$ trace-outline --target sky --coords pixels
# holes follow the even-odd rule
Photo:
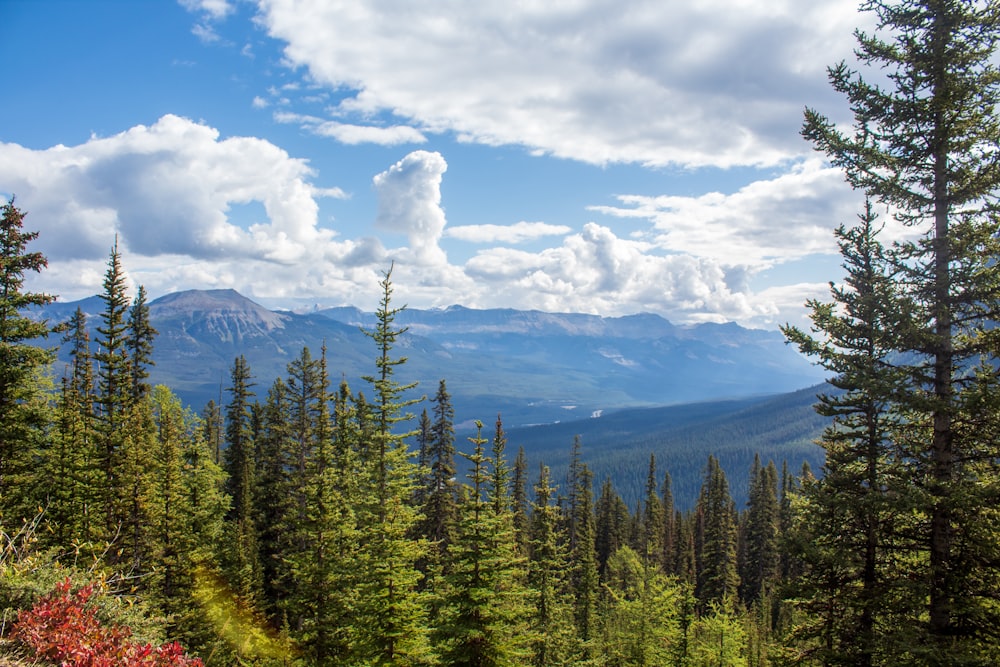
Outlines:
[[[854,0],[520,0],[508,2],[377,0],[0,0],[4,101],[0,106],[0,196],[14,199],[50,266],[27,284],[67,302],[98,293],[115,239],[132,289],[142,283],[151,299],[182,289],[234,289],[268,307],[298,309],[346,305],[375,310],[381,277],[392,267],[393,303],[413,307],[517,308],[617,316],[651,311],[677,323],[734,321],[757,329],[804,321],[807,298],[829,298],[829,283],[842,275],[833,229],[856,220],[862,201],[799,133],[805,106],[849,127],[849,109],[827,81],[826,67],[854,58],[854,30],[873,23]]]

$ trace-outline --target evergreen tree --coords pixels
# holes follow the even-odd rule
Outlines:
[[[14,511],[19,503],[15,495],[28,489],[19,478],[30,465],[32,451],[39,447],[44,418],[38,411],[36,375],[54,359],[53,351],[36,346],[39,339],[45,338],[53,330],[46,321],[33,321],[21,312],[28,308],[46,305],[54,301],[54,296],[24,290],[25,275],[29,272],[40,273],[47,265],[47,259],[39,252],[28,252],[27,247],[39,234],[22,230],[25,214],[15,207],[13,197],[1,207],[0,230],[0,518],[6,525],[15,525]],[[33,512],[35,508],[24,508]]]
[[[573,664],[573,642],[575,631],[570,583],[566,574],[569,567],[566,545],[569,539],[560,528],[559,509],[551,503],[555,490],[551,485],[548,466],[542,465],[539,480],[535,488],[535,500],[532,507],[529,573],[529,583],[536,596],[532,619],[533,641],[533,653],[532,664],[539,666]]]
[[[428,658],[427,628],[424,622],[427,604],[418,588],[420,573],[417,564],[426,554],[426,543],[412,537],[420,515],[411,504],[418,473],[404,440],[411,433],[398,433],[395,429],[413,417],[405,410],[416,401],[402,398],[415,384],[400,384],[394,378],[394,371],[407,361],[405,357],[393,358],[393,346],[408,329],[394,327],[395,318],[404,309],[391,306],[391,266],[380,283],[382,292],[374,330],[364,332],[377,344],[376,374],[363,378],[373,386],[375,404],[368,407],[361,396],[357,410],[361,419],[373,418],[370,427],[362,423],[361,460],[367,462],[366,487],[358,521],[362,532],[359,572],[360,616],[357,648],[360,659],[374,665],[406,665],[424,663]]]
[[[149,376],[148,367],[156,363],[152,360],[153,342],[158,332],[151,324],[149,308],[145,289],[141,284],[129,311],[127,323],[127,351],[130,363],[131,379],[131,400],[137,402],[144,398],[150,391],[150,387],[146,381]]]
[[[100,499],[96,444],[97,440],[94,406],[94,383],[89,334],[86,327],[86,314],[78,307],[68,324],[62,343],[70,345],[70,364],[63,378],[57,411],[58,419],[54,436],[54,445],[50,452],[45,473],[49,478],[64,480],[49,493],[47,513],[54,545],[63,545],[73,542],[90,543],[103,523],[98,504]]]
[[[439,554],[444,554],[452,538],[457,513],[455,483],[454,409],[444,380],[440,380],[438,390],[433,400],[433,418],[430,429],[430,438],[427,450],[427,464],[429,468],[428,482],[424,492],[426,499],[423,509],[422,533],[433,545]]]
[[[244,601],[256,601],[260,594],[261,578],[253,502],[255,459],[250,400],[253,395],[251,369],[243,355],[235,359],[231,370],[230,401],[226,410],[226,432],[225,469],[228,475],[226,490],[232,501],[228,518],[232,535],[231,575],[239,595]]]
[[[101,314],[101,323],[97,328],[97,350],[93,356],[98,368],[97,405],[98,409],[99,459],[103,480],[102,491],[105,520],[105,537],[112,538],[122,529],[128,509],[127,482],[121,477],[127,465],[124,438],[131,433],[126,425],[132,402],[130,396],[130,374],[127,347],[127,327],[126,318],[129,302],[126,291],[127,285],[116,238],[109,257],[101,295],[105,310]]]
[[[836,230],[846,273],[845,286],[832,288],[832,303],[810,302],[815,332],[824,334],[821,340],[793,327],[785,327],[786,336],[804,352],[818,357],[823,366],[836,374],[829,382],[840,391],[820,394],[817,412],[833,419],[821,441],[826,453],[823,478],[808,486],[802,504],[798,555],[804,569],[799,583],[800,594],[818,618],[814,627],[825,653],[852,657],[858,665],[880,664],[876,656],[897,654],[909,644],[910,623],[892,616],[891,609],[901,603],[915,608],[921,603],[892,591],[889,583],[902,571],[900,533],[903,527],[895,518],[912,514],[916,507],[893,440],[901,418],[893,403],[904,390],[907,373],[892,363],[897,356],[899,332],[905,327],[892,268],[878,239],[877,218],[869,201],[855,228]],[[749,585],[759,587],[757,563]]]
[[[593,475],[584,463],[577,478],[576,507],[577,545],[570,555],[571,578],[574,596],[574,617],[576,624],[576,632],[588,657],[593,657],[596,652],[593,642],[595,638],[598,619],[599,574],[596,547],[596,522],[593,492]]]
[[[630,546],[626,545],[618,549],[608,561],[602,614],[604,659],[606,664],[616,666],[652,667],[662,665],[689,665],[686,637],[691,605],[689,589],[673,582],[665,575],[648,567]]]
[[[740,579],[741,601],[750,605],[768,597],[773,591],[780,575],[779,543],[779,514],[777,481],[777,469],[771,461],[766,468],[761,466],[759,456],[755,455],[750,477],[748,507],[744,515],[743,544]]]
[[[529,530],[528,483],[527,459],[523,447],[519,447],[518,453],[514,464],[511,497],[514,527],[517,538],[520,553],[526,556],[528,552]]]
[[[640,552],[644,565],[655,570],[662,570],[662,559],[663,508],[657,490],[655,456],[651,453],[647,475],[646,490],[641,523],[640,544]]]
[[[704,481],[698,503],[703,514],[704,532],[696,595],[704,609],[712,602],[727,604],[734,602],[738,591],[736,513],[725,474],[715,457],[710,455]]]
[[[220,405],[213,400],[209,400],[204,409],[202,415],[204,426],[204,438],[209,447],[216,465],[222,465],[222,447],[224,427],[224,422],[222,412]]]
[[[608,560],[623,546],[629,544],[629,514],[628,509],[621,497],[614,489],[609,477],[602,486],[602,490],[597,502],[596,515],[596,549],[600,575],[602,580],[606,580]]]
[[[461,454],[472,464],[468,477],[471,483],[463,489],[455,538],[448,548],[449,569],[446,575],[442,615],[436,637],[442,663],[482,667],[523,664],[526,657],[524,623],[526,614],[523,581],[523,560],[517,553],[511,513],[507,510],[497,511],[495,501],[490,492],[490,466],[493,461],[485,452],[486,439],[481,437],[482,423],[477,421],[477,434],[470,441],[474,447],[472,454]]]
[[[845,172],[847,181],[873,199],[891,206],[895,216],[920,232],[919,240],[899,246],[894,254],[901,288],[915,307],[908,313],[899,348],[910,360],[910,389],[899,397],[908,431],[895,439],[909,464],[911,485],[924,494],[925,530],[916,543],[925,545],[911,562],[926,562],[926,590],[926,636],[913,647],[930,664],[977,662],[1000,618],[989,591],[999,585],[996,540],[983,540],[1000,529],[994,516],[976,511],[993,503],[998,453],[989,433],[995,412],[993,385],[1000,283],[997,273],[996,201],[1000,182],[1000,121],[996,114],[1000,85],[996,57],[1000,28],[1000,5],[994,2],[923,0],[872,0],[863,6],[878,16],[875,34],[858,33],[858,59],[877,73],[877,84],[842,63],[829,71],[833,88],[845,95],[856,118],[854,133],[847,134],[818,112],[807,109],[803,135]]]
[[[255,455],[253,504],[254,525],[257,531],[257,541],[261,571],[262,589],[261,609],[275,622],[284,622],[279,605],[289,594],[290,586],[285,559],[288,547],[292,540],[289,536],[290,527],[285,519],[293,514],[293,497],[291,492],[292,440],[289,418],[291,412],[288,388],[284,380],[278,376],[270,387],[262,411],[262,427],[254,448]]]

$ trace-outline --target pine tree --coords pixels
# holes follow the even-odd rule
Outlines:
[[[287,383],[279,376],[270,387],[262,411],[262,428],[255,445],[253,504],[254,525],[256,529],[262,584],[261,609],[276,623],[284,622],[279,603],[289,595],[290,586],[285,559],[287,548],[293,539],[288,536],[290,528],[285,519],[293,514],[293,502],[290,490],[292,465],[290,444],[292,440],[289,418],[291,411]]]
[[[712,602],[727,604],[734,602],[738,591],[736,514],[727,479],[717,459],[710,454],[704,482],[698,502],[703,514],[704,532],[696,596],[704,609]]]
[[[778,581],[780,564],[779,553],[779,514],[777,481],[777,469],[771,461],[766,468],[761,466],[759,456],[755,456],[750,476],[748,506],[744,514],[743,557],[741,561],[740,586],[740,598],[748,606],[769,597]]]
[[[429,470],[425,492],[426,500],[423,509],[422,533],[432,544],[439,554],[444,554],[452,538],[457,512],[455,482],[454,410],[443,378],[439,383],[438,390],[433,400],[433,420],[430,427],[430,438],[427,449],[427,463]]]
[[[596,547],[596,523],[593,490],[593,474],[584,463],[577,478],[576,504],[577,514],[575,521],[577,528],[577,541],[575,549],[570,553],[571,569],[571,576],[574,598],[574,615],[577,635],[587,656],[592,658],[596,651],[593,643],[596,637],[598,619],[599,575]]]
[[[143,399],[150,391],[150,387],[146,381],[149,376],[148,367],[155,364],[152,358],[153,348],[153,342],[158,332],[151,324],[149,306],[146,301],[146,290],[141,284],[129,311],[127,323],[127,351],[129,358],[131,377],[131,401],[137,402]]]
[[[49,478],[64,480],[49,493],[47,513],[54,545],[64,545],[72,542],[87,543],[93,540],[103,522],[100,516],[100,501],[96,443],[97,439],[94,405],[94,383],[89,336],[84,312],[78,307],[68,323],[62,342],[70,344],[70,364],[63,378],[58,405],[56,430],[45,473]]]
[[[380,283],[382,290],[375,329],[364,332],[377,344],[376,374],[363,378],[373,386],[375,401],[370,407],[359,397],[358,409],[363,439],[358,456],[367,464],[365,498],[359,508],[362,550],[359,554],[359,595],[364,607],[359,609],[357,650],[360,659],[374,665],[407,665],[424,663],[428,658],[427,628],[424,622],[426,603],[418,587],[421,576],[417,565],[426,554],[426,542],[412,538],[420,515],[412,505],[418,470],[411,460],[405,439],[411,433],[399,433],[395,429],[413,417],[405,409],[417,401],[403,398],[403,394],[415,387],[415,383],[401,384],[394,379],[394,371],[407,361],[405,357],[393,358],[393,346],[408,329],[394,327],[395,318],[404,309],[391,306],[391,266]]]
[[[538,482],[535,488],[535,500],[532,508],[529,571],[529,583],[536,596],[532,618],[533,640],[533,653],[532,664],[537,666],[572,664],[575,630],[571,592],[571,583],[566,575],[569,567],[567,548],[568,540],[565,527],[560,531],[559,509],[550,503],[556,490],[552,487],[548,467],[542,464]]]
[[[641,521],[640,552],[644,565],[655,570],[663,570],[661,559],[662,555],[663,509],[657,490],[655,456],[651,453],[648,468],[645,496]]]
[[[2,208],[0,223],[0,520],[9,525],[15,525],[15,507],[20,504],[15,496],[27,489],[19,478],[27,469],[32,451],[39,447],[44,418],[38,411],[36,375],[54,359],[53,351],[36,346],[38,341],[48,336],[52,329],[46,321],[34,321],[21,313],[25,309],[49,304],[55,300],[54,296],[24,290],[25,275],[29,272],[40,273],[48,264],[42,253],[27,251],[27,245],[37,238],[38,233],[23,231],[24,213],[15,207],[13,196]]]
[[[526,592],[523,586],[523,559],[518,556],[510,510],[498,510],[490,488],[492,459],[485,452],[481,421],[477,423],[477,433],[470,441],[474,448],[471,454],[461,454],[472,464],[468,476],[470,483],[463,488],[455,537],[447,552],[449,567],[445,579],[443,607],[436,637],[441,663],[482,667],[523,664],[526,659],[524,621],[526,614]]]
[[[232,534],[231,577],[239,595],[246,601],[256,601],[260,594],[261,580],[259,556],[253,503],[255,460],[250,401],[253,395],[251,369],[243,355],[235,359],[231,370],[230,401],[226,410],[226,432],[225,469],[228,475],[226,490],[232,501],[228,517]]]
[[[519,447],[518,453],[514,464],[511,497],[514,527],[517,538],[520,553],[525,556],[528,552],[529,530],[528,483],[528,476],[526,455],[523,447]]]
[[[869,201],[855,228],[840,227],[836,230],[847,276],[843,287],[832,287],[832,303],[810,302],[815,332],[824,334],[820,340],[794,327],[785,327],[786,336],[804,352],[818,357],[822,365],[836,375],[829,382],[840,391],[820,394],[817,412],[833,419],[821,442],[827,455],[822,479],[808,486],[800,512],[803,517],[798,552],[804,568],[799,584],[800,594],[823,621],[814,626],[822,633],[823,652],[854,657],[858,665],[877,664],[876,654],[891,655],[902,650],[911,642],[897,632],[908,633],[912,624],[891,615],[892,607],[900,604],[900,591],[892,592],[890,582],[900,574],[903,563],[897,559],[905,546],[898,534],[903,527],[895,518],[913,514],[915,502],[894,442],[901,416],[892,406],[905,387],[906,372],[892,362],[898,355],[898,335],[906,327],[905,310],[897,295],[895,273],[878,238],[877,218]],[[749,585],[758,588],[757,569]],[[911,599],[903,603],[915,607],[921,603]]]
[[[101,323],[97,328],[97,350],[93,356],[98,368],[98,387],[97,396],[99,440],[100,444],[99,463],[103,478],[102,493],[105,519],[104,526],[105,536],[110,539],[122,529],[128,511],[127,482],[122,476],[127,464],[125,452],[125,438],[129,431],[126,426],[131,407],[126,316],[129,304],[126,280],[116,239],[111,250],[100,296],[105,305],[101,316]]]
[[[597,502],[596,515],[596,548],[599,570],[602,581],[606,579],[608,561],[622,546],[626,546],[629,541],[629,514],[628,509],[621,497],[614,489],[609,477],[602,486],[602,490]]]
[[[914,647],[930,665],[976,661],[1000,619],[989,594],[999,584],[995,540],[982,538],[1000,531],[996,518],[976,511],[993,503],[998,453],[989,432],[995,419],[994,365],[1000,285],[997,273],[996,201],[1000,183],[1000,119],[996,114],[1000,85],[996,59],[1000,28],[1000,5],[993,2],[927,0],[869,1],[864,6],[879,18],[875,35],[858,32],[858,58],[876,72],[877,84],[842,63],[829,71],[833,88],[846,96],[856,119],[854,132],[848,135],[816,111],[808,109],[802,134],[844,171],[848,182],[873,199],[892,207],[895,216],[919,232],[919,240],[900,245],[894,254],[901,289],[915,307],[907,316],[899,349],[910,358],[910,389],[898,398],[909,430],[894,440],[906,450],[912,486],[924,493],[925,532],[918,541],[927,547],[914,561],[928,560],[925,638]]]

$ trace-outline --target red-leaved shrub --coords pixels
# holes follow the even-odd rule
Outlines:
[[[179,644],[170,643],[155,647],[130,641],[131,631],[127,627],[103,625],[97,617],[94,607],[88,603],[94,594],[94,587],[89,585],[72,592],[69,579],[57,584],[54,591],[40,599],[30,610],[20,612],[11,636],[32,648],[38,657],[65,667],[203,667],[200,658],[188,658]]]

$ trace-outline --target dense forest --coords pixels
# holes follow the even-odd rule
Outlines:
[[[55,298],[25,289],[25,276],[47,267],[12,197],[2,208],[0,296],[0,626],[2,659],[77,665],[299,664],[304,665],[994,665],[1000,655],[1000,331],[994,326],[1000,307],[996,194],[1000,185],[1000,73],[996,65],[1000,3],[963,0],[864,2],[878,17],[878,34],[858,33],[858,60],[878,73],[876,84],[842,63],[830,69],[831,84],[848,99],[856,124],[848,131],[808,108],[802,133],[867,197],[856,222],[836,230],[847,278],[831,287],[830,301],[811,301],[811,330],[786,326],[785,336],[829,371],[833,390],[820,396],[817,411],[831,420],[820,441],[826,456],[821,472],[757,459],[747,474],[747,505],[737,508],[718,458],[709,455],[694,508],[675,508],[669,471],[650,456],[642,500],[631,509],[608,480],[595,480],[580,442],[569,443],[569,475],[555,480],[547,467],[527,470],[524,451],[510,452],[502,420],[491,416],[466,442],[457,442],[446,378],[419,413],[400,355],[390,267],[384,274],[372,341],[372,367],[361,388],[332,384],[337,350],[302,350],[283,377],[262,388],[243,356],[233,360],[225,400],[194,414],[166,388],[147,381],[157,333],[150,323],[144,288],[130,298],[118,243],[111,249],[101,295],[104,307],[92,341],[82,311],[65,324],[35,321],[26,312]],[[914,240],[882,242],[881,210],[910,226]],[[72,352],[68,369],[53,369],[53,351],[36,343],[57,336]]]

